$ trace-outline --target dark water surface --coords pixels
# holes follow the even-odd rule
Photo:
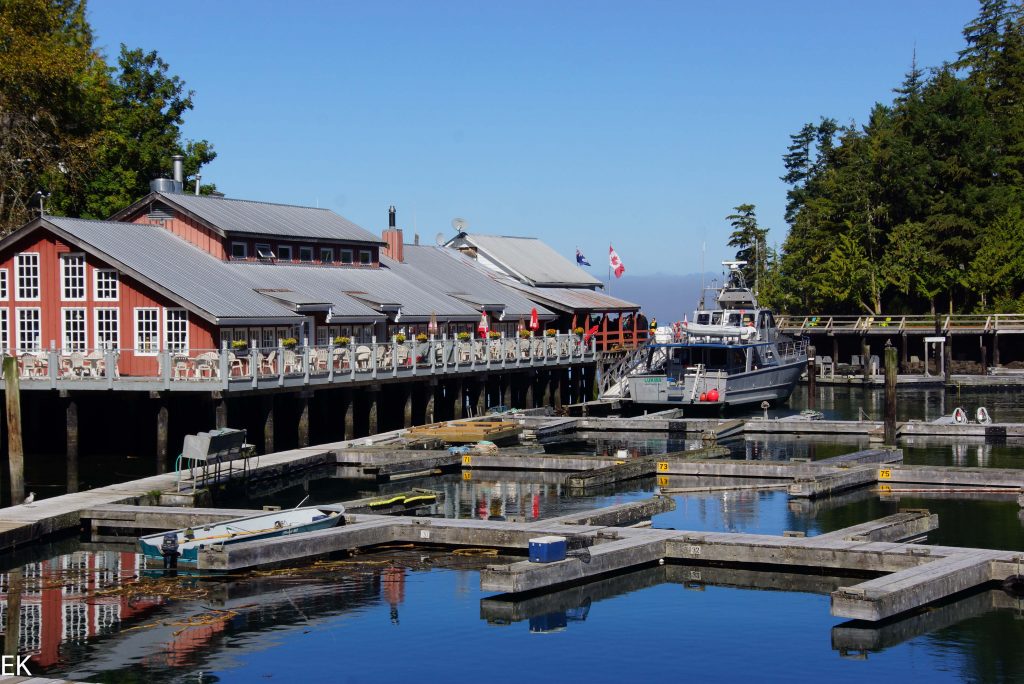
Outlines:
[[[815,573],[774,573],[675,565],[656,566],[548,595],[509,601],[480,592],[478,568],[505,558],[464,556],[431,549],[399,549],[342,560],[225,578],[193,577],[138,579],[138,557],[129,551],[99,550],[70,541],[3,559],[1,625],[11,642],[9,607],[20,596],[18,646],[7,646],[33,655],[33,673],[102,682],[388,682],[401,680],[496,683],[511,682],[753,681],[906,682],[1024,681],[1024,606],[999,589],[974,592],[889,623],[874,626],[831,617],[828,591],[863,580]],[[728,491],[675,495],[676,510],[655,517],[654,527],[773,534],[795,529],[814,536],[893,513],[900,508],[927,508],[939,515],[940,529],[928,537],[930,543],[1024,551],[1024,526],[1015,496],[896,490],[883,496],[865,488],[824,501],[790,500],[784,491]],[[650,496],[654,485],[577,499],[543,474],[473,472],[471,481],[452,475],[403,483],[445,490],[446,499],[436,513],[449,517],[484,518],[494,515],[532,520]],[[997,421],[1024,422],[1024,398],[1007,392],[950,393],[928,390],[901,393],[903,418],[935,418],[962,404],[968,411],[985,404]],[[1024,446],[935,443],[906,447],[906,462],[1024,468]],[[734,459],[825,458],[867,446],[859,438],[739,440],[729,444]],[[248,504],[294,505],[307,493],[313,503],[359,496],[362,485],[322,479],[255,494]],[[829,417],[881,416],[879,391],[824,387],[817,406]],[[597,452],[659,453],[682,447],[661,435],[642,440],[603,434],[583,446]],[[803,408],[798,396],[783,413]]]

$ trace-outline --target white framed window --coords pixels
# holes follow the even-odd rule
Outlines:
[[[9,324],[9,310],[5,307],[0,309],[0,353],[6,353],[10,351]]]
[[[40,272],[39,253],[20,253],[15,256],[17,286],[16,299],[23,301],[32,301],[40,299]]]
[[[7,301],[9,297],[9,281],[8,270],[5,268],[0,270],[0,301]]]
[[[313,248],[310,246],[299,246],[299,260],[303,262],[309,262],[313,261]]]
[[[17,322],[17,350],[21,352],[38,350],[42,347],[40,343],[41,333],[41,309],[37,307],[31,308],[16,308]]]
[[[255,245],[256,255],[260,260],[272,260],[276,258],[276,256],[270,244],[258,243]]]
[[[320,248],[320,259],[321,263],[328,264],[332,263],[334,260],[334,252],[333,248]]]
[[[277,347],[277,340],[275,336],[275,329],[270,327],[261,328],[260,343],[261,348],[266,351]]]
[[[227,347],[229,350],[231,347],[231,343],[233,339],[233,333],[231,328],[225,328],[220,330],[220,348]]]
[[[277,252],[279,261],[292,261],[293,257],[292,249],[291,245],[278,245],[278,249]]]
[[[372,252],[369,250],[359,250],[359,263],[363,265],[372,264]]]
[[[62,308],[62,342],[61,349],[66,352],[87,350],[87,331],[86,308]]]
[[[94,282],[94,297],[96,300],[109,301],[117,301],[119,298],[119,275],[117,271],[113,269],[95,269],[93,278]]]
[[[353,264],[353,251],[350,249],[340,249],[340,262],[343,264]]]
[[[180,308],[169,308],[165,310],[165,349],[172,352],[187,352],[189,347],[188,328],[188,313],[186,309]]]
[[[77,253],[60,254],[61,270],[61,299],[65,301],[80,301],[86,299],[86,266],[84,254]]]
[[[97,348],[105,350],[115,350],[120,347],[119,336],[119,309],[115,308],[96,308],[94,311],[94,320],[95,324],[94,333],[94,340]]]
[[[136,355],[154,355],[159,351],[160,335],[160,309],[154,307],[134,308],[135,330],[135,343],[134,347]]]
[[[244,242],[237,242],[233,241],[231,244],[231,257],[235,259],[246,259],[248,255],[247,252],[247,244]]]

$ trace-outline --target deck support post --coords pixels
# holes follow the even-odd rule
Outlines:
[[[869,384],[871,378],[870,357],[870,344],[866,335],[861,338],[862,368],[863,382],[865,385]]]
[[[884,431],[884,443],[894,447],[896,443],[896,406],[897,400],[896,396],[897,380],[897,349],[887,344],[884,350],[885,376],[885,408]]]
[[[378,414],[379,410],[379,404],[380,390],[379,386],[369,388],[367,393],[369,405],[368,406],[367,425],[368,435],[374,435],[378,433],[379,418]]]
[[[532,371],[526,374],[525,379],[525,384],[523,396],[523,409],[534,409],[534,386],[536,381],[535,376]]]
[[[560,369],[553,371],[551,380],[553,387],[553,404],[556,411],[561,410],[563,403],[563,384],[567,379],[565,370]],[[621,328],[621,315],[620,317],[620,330]]]
[[[411,385],[408,385],[403,388],[404,397],[403,408],[403,428],[409,428],[413,426],[413,393]]]
[[[837,364],[840,362],[839,349],[838,336],[832,334],[832,358],[833,364]]]
[[[299,448],[308,447],[310,442],[309,433],[310,423],[309,408],[309,400],[312,393],[300,392],[299,396],[300,408],[297,429],[297,443]]]
[[[169,440],[169,410],[166,398],[157,396],[156,427],[156,474],[162,474],[168,471]],[[70,442],[69,444],[69,481],[70,479]]]
[[[807,408],[810,410],[816,410],[816,349],[814,345],[807,346]]]
[[[263,428],[263,453],[268,454],[274,452],[275,444],[274,426],[275,418],[274,395],[267,395],[262,398],[263,417],[264,415]]]
[[[77,492],[79,487],[79,426],[77,402],[69,397],[66,404],[66,484],[68,493]]]
[[[342,415],[342,440],[348,440],[354,439],[354,392],[350,390],[343,392]]]
[[[453,396],[453,415],[454,419],[462,419],[464,416],[464,408],[465,402],[463,381],[459,379],[453,383],[454,387]]]
[[[542,406],[547,407],[552,406],[551,393],[551,375],[549,371],[541,371],[542,395]]]
[[[952,352],[952,343],[953,339],[952,335],[947,334],[946,338],[946,342],[944,346],[944,382],[948,384],[951,380]]]
[[[999,345],[999,337],[997,333],[993,333],[993,338],[992,346],[993,352],[993,366],[997,367],[1000,366]]]
[[[482,379],[480,379],[475,383],[474,392],[474,412],[475,416],[481,416],[486,413],[487,405],[487,387],[486,376]]]
[[[985,342],[985,335],[981,334],[979,337],[979,353],[980,359],[981,375],[986,375],[987,357],[987,350]]]
[[[22,426],[20,400],[20,386],[18,362],[14,356],[4,356],[3,361],[3,373],[5,384],[5,399],[6,419],[8,431],[8,456],[10,485],[11,505],[21,504],[25,497],[24,484],[24,453],[22,437]]]
[[[226,428],[228,420],[227,401],[223,396],[219,396],[219,393],[215,393],[214,401],[215,413],[215,427],[218,429]]]
[[[512,395],[512,378],[511,374],[507,374],[500,377],[500,381],[502,384],[502,398],[500,402],[506,409],[506,410],[512,408],[512,404],[513,400]]]
[[[429,382],[424,385],[425,391],[425,399],[423,421],[424,424],[429,424],[435,422],[435,402],[437,386]]]

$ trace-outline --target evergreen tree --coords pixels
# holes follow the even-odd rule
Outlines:
[[[757,292],[760,278],[766,274],[767,270],[768,253],[766,241],[768,230],[759,226],[757,222],[755,206],[751,204],[742,204],[734,208],[735,213],[726,217],[733,229],[727,244],[731,247],[738,248],[734,259],[747,262],[740,270],[747,285]]]

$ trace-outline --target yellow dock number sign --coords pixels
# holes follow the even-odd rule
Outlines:
[[[892,478],[892,473],[891,469],[879,469],[879,480],[888,480]]]
[[[471,466],[472,464],[472,456],[467,454],[468,455],[463,455],[462,460],[462,465],[465,466]]]
[[[656,468],[657,472],[669,472],[669,463],[664,461],[660,461],[662,462],[657,462]]]

